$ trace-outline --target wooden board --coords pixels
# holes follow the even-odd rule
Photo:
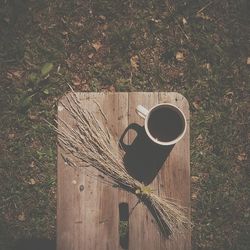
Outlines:
[[[83,108],[87,108],[100,118],[100,114],[97,109],[94,100],[100,104],[107,118],[107,125],[111,132],[117,140],[117,151],[118,149],[118,142],[125,129],[130,125],[131,127],[123,138],[123,142],[129,145],[125,155],[128,169],[135,178],[141,178],[147,184],[159,195],[163,197],[170,197],[178,200],[181,205],[190,208],[190,162],[189,139],[189,108],[187,100],[178,93],[153,92],[142,93],[133,92],[129,93],[78,93]],[[149,211],[142,203],[138,203],[136,196],[111,186],[93,177],[92,173],[99,174],[95,169],[75,170],[66,165],[62,157],[63,151],[58,146],[57,222],[57,250],[119,250],[123,249],[119,241],[119,204],[123,202],[128,203],[129,209],[129,239],[128,250],[191,249],[191,232],[188,232],[185,238],[177,236],[176,240],[165,239],[160,233],[154,218]],[[140,104],[147,108],[163,102],[172,103],[179,107],[184,113],[187,119],[188,125],[184,138],[176,144],[170,152],[161,152],[155,162],[150,160],[155,157],[154,150],[149,147],[145,146],[142,129],[137,125],[143,126],[143,119],[136,114],[135,108]],[[66,101],[64,97],[60,100],[58,107],[58,116],[73,126],[75,122],[69,118],[61,103]],[[142,173],[143,167],[148,168],[147,163],[155,165],[155,171],[145,171],[145,176],[139,177],[134,169],[138,167],[138,171]],[[133,165],[133,157],[136,157],[137,165]]]

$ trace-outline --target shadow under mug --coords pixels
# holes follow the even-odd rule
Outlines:
[[[155,143],[162,146],[168,146],[176,144],[180,140],[182,139],[186,131],[187,125],[186,117],[182,111],[176,106],[172,104],[168,103],[162,103],[154,106],[148,110],[144,107],[142,105],[138,105],[136,109],[137,114],[144,118],[144,124],[146,133],[149,138]]]
[[[124,165],[127,171],[132,177],[146,185],[150,184],[154,179],[163,165],[166,159],[170,153],[174,145],[167,146],[163,146],[155,143],[147,136],[144,126],[143,127],[136,123],[132,123],[126,128],[120,138],[119,143],[120,147],[124,150],[125,154],[124,153],[123,159]],[[128,144],[125,143],[124,140],[125,137],[130,130],[134,130],[132,131],[137,134],[134,139]]]

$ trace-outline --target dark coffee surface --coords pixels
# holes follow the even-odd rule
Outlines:
[[[171,108],[165,107],[160,107],[155,110],[154,109],[150,115],[148,122],[148,128],[150,133],[153,137],[159,141],[163,142],[167,142],[171,141],[175,139],[183,132],[184,128],[184,123],[182,119],[177,112],[173,111]]]

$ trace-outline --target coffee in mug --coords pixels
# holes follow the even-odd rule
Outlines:
[[[151,140],[160,145],[172,145],[179,141],[183,137],[185,133],[187,124],[186,123],[186,119],[184,113],[176,106],[172,104],[167,103],[163,103],[155,106],[148,110],[141,105],[137,106],[136,110],[139,115],[145,119],[145,129],[147,134]]]

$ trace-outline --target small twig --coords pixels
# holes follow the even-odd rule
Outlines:
[[[178,20],[176,20],[177,24],[181,31],[183,33],[187,40],[190,40],[189,36],[188,36],[179,23]]]
[[[214,1],[212,1],[210,2],[203,7],[198,11],[197,10],[197,14],[201,13],[203,11],[211,5]]]
[[[141,204],[141,200],[139,198],[138,200],[134,206],[132,208],[129,213],[129,217],[140,202]]]
[[[174,17],[173,17],[179,28],[184,35],[187,40],[189,41],[191,39],[189,37],[183,29],[176,18]],[[167,6],[170,13],[172,14],[173,13],[173,9],[172,11],[169,5]]]

